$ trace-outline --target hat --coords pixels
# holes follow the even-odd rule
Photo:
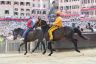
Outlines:
[[[56,11],[56,15],[61,15],[63,13],[60,11]]]

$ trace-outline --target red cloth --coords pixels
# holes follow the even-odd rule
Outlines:
[[[32,28],[32,20],[28,20],[27,25],[28,28]]]

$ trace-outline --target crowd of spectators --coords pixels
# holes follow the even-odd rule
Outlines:
[[[94,29],[95,31],[96,27],[96,22],[94,22],[88,21],[90,22],[86,21],[81,21],[83,22],[80,21],[76,22],[72,22],[68,21],[70,22],[67,21],[65,23],[64,21],[64,26],[69,26],[73,27],[74,26],[80,28],[80,29],[83,33],[84,31],[87,32],[91,30],[92,33],[93,31]],[[93,30],[92,30],[92,29],[93,29]]]
[[[26,27],[26,21],[17,22],[15,21],[0,21],[0,35],[8,36],[11,32],[12,34],[12,30],[14,30],[16,28],[21,28],[25,29]],[[88,27],[88,23],[90,23],[91,27],[94,29],[96,29],[96,22],[69,22],[71,21],[68,22],[67,20],[65,23],[64,21],[64,26],[71,26],[71,28],[74,23],[76,28],[77,27],[81,29],[81,31],[86,30],[84,29],[88,29],[87,25]]]
[[[26,27],[26,22],[22,21],[21,22],[11,21],[0,21],[0,35],[2,35],[6,36],[10,35],[10,32],[12,35],[12,30],[14,30],[16,28],[21,28],[25,29]]]

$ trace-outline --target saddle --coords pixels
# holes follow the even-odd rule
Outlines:
[[[52,32],[53,37],[53,41],[60,40],[64,35],[64,27],[61,27],[57,29]],[[48,37],[50,37],[49,34],[48,32]]]

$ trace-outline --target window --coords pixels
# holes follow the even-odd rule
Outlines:
[[[26,16],[30,16],[30,13],[26,13]]]
[[[96,9],[95,11],[95,16],[96,14]]]
[[[14,5],[19,5],[19,2],[14,2]]]
[[[92,15],[93,15],[93,11],[90,11],[89,14]]]
[[[90,3],[90,0],[88,0],[88,3]]]
[[[36,11],[34,10],[32,10],[32,14],[36,14]]]
[[[22,11],[24,11],[23,7],[21,10]]]
[[[5,10],[5,14],[9,14],[9,10]]]
[[[20,5],[24,5],[24,2],[20,2]]]
[[[65,0],[65,2],[68,2],[68,0]]]
[[[38,9],[37,14],[41,14],[41,10],[40,12]]]
[[[22,16],[24,16],[24,13],[19,14]]]
[[[26,6],[30,6],[30,2],[26,2]]]
[[[87,2],[88,1],[84,0],[84,4],[87,4]]]
[[[71,2],[71,0],[68,1]]]
[[[62,4],[63,0],[61,0],[61,2]]]
[[[11,5],[11,2],[10,1],[6,1],[6,4]]]
[[[32,7],[35,7],[35,4],[33,4]]]
[[[46,14],[46,11],[43,11],[43,14]]]
[[[94,0],[91,0],[91,3],[94,3]]]
[[[43,5],[43,9],[44,8],[47,6]]]
[[[66,6],[66,10],[70,9],[69,8],[69,6]]]
[[[5,4],[5,1],[1,1],[1,4]]]
[[[14,12],[14,15],[18,15],[18,12]]]
[[[41,14],[41,11],[38,12]]]
[[[30,11],[30,9],[26,9],[26,11]]]
[[[38,7],[40,7],[40,4],[38,4]]]
[[[18,8],[13,9],[16,11],[18,11]]]

